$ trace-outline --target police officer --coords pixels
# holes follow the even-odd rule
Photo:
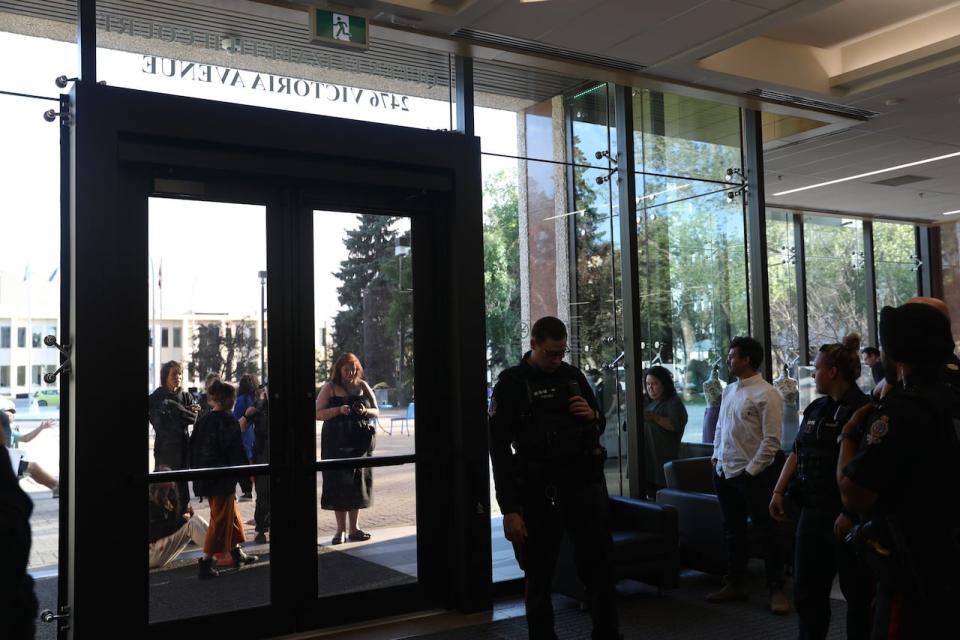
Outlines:
[[[851,640],[869,639],[871,586],[870,577],[851,548],[843,542],[857,515],[843,512],[836,477],[836,464],[839,453],[838,437],[843,426],[857,409],[869,403],[869,398],[857,386],[861,370],[859,355],[860,336],[853,334],[844,338],[843,343],[823,345],[815,362],[814,380],[817,393],[825,394],[807,406],[792,452],[785,464],[773,493],[769,508],[771,516],[779,522],[786,518],[785,492],[801,509],[796,534],[794,572],[794,596],[801,640],[826,638],[831,617],[830,596],[834,576],[839,573],[841,589],[847,602],[846,637]]]
[[[598,439],[606,423],[582,371],[562,361],[567,349],[567,332],[562,320],[545,316],[532,325],[531,350],[523,356],[520,364],[501,373],[490,406],[491,453],[496,495],[503,516],[504,534],[513,543],[519,564],[526,574],[526,612],[530,639],[554,639],[551,581],[563,532],[567,531],[573,543],[578,570],[590,600],[594,639],[619,638],[611,565],[612,543],[608,525],[608,496],[602,467],[604,455]]]
[[[945,381],[943,367],[954,347],[948,318],[927,304],[909,303],[897,308],[883,307],[880,317],[880,336],[885,375],[892,388],[875,409],[861,408],[844,427],[837,472],[844,508],[861,513],[863,524],[852,533],[878,581],[872,638],[933,638],[948,635],[958,594],[956,584],[960,567],[958,543],[957,468],[960,461],[957,428],[960,406],[955,390]],[[861,424],[863,434],[857,450],[857,434]]]

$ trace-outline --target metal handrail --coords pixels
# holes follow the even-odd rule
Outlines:
[[[225,467],[187,469],[148,473],[148,482],[153,483],[202,479],[216,479],[234,476],[245,477],[253,475],[270,475],[287,470],[288,464],[256,464]],[[366,468],[396,466],[417,462],[416,454],[393,456],[383,456],[379,457],[371,456],[318,460],[311,465],[314,471],[327,471],[358,468]]]

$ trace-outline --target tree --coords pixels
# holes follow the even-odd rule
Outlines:
[[[518,338],[521,326],[520,289],[518,193],[516,170],[502,170],[490,175],[484,186],[484,270],[488,372],[491,380],[495,380],[500,371],[517,363],[522,355]]]
[[[211,373],[221,375],[224,367],[224,359],[221,351],[222,343],[219,323],[202,323],[197,325],[193,342],[195,349],[191,355],[191,361],[188,366],[191,377],[202,380]]]
[[[381,273],[385,261],[393,254],[394,233],[391,229],[394,218],[384,216],[364,215],[358,216],[359,224],[357,228],[346,232],[344,243],[348,254],[336,275],[342,283],[338,288],[338,299],[342,307],[334,319],[334,331],[333,340],[335,359],[347,352],[353,352],[365,363],[369,355],[365,350],[363,326],[364,317],[363,304],[364,292],[378,281],[382,283],[383,279]]]
[[[248,320],[243,319],[232,328],[228,327],[223,345],[226,352],[224,371],[224,377],[228,380],[237,380],[245,374],[259,375],[259,359],[258,341],[255,335],[255,325]]]

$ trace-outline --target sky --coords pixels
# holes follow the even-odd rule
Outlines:
[[[256,318],[260,311],[259,271],[266,268],[264,208],[257,206],[150,198],[149,249],[155,279],[162,267],[162,294],[157,296],[158,315],[175,316],[192,311],[225,313]],[[57,269],[59,262],[59,123],[46,123],[41,114],[58,103],[0,95],[0,146],[18,153],[0,153],[0,222],[5,242],[0,257],[0,269],[8,281],[18,281],[30,287],[34,301],[43,298],[37,292],[59,288]],[[98,79],[112,85],[187,96],[425,128],[449,128],[449,105],[444,101],[390,95],[386,109],[382,97],[350,90],[351,102],[332,101],[335,90],[328,88],[317,98],[252,90],[256,74],[242,70],[235,84],[235,74],[227,75],[227,83],[166,77],[140,54],[99,49],[98,54]],[[73,44],[0,32],[0,60],[18,60],[0,68],[0,90],[52,97],[60,94],[53,80],[60,75],[75,76],[77,54]],[[346,255],[342,241],[347,230],[358,225],[357,215],[320,211],[315,214],[315,318],[318,328],[332,319],[340,306],[336,299],[337,280],[332,275]],[[513,112],[477,108],[477,132],[483,139],[483,147],[501,153],[516,153],[516,116]],[[514,160],[484,157],[483,173],[516,166]],[[56,315],[57,295],[48,295],[51,308],[45,313]]]

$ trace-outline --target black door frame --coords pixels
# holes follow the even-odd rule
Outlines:
[[[434,606],[473,611],[489,608],[491,583],[485,377],[482,228],[479,142],[477,138],[119,89],[80,80],[71,95],[74,120],[71,132],[69,292],[74,368],[69,384],[73,484],[69,548],[72,637],[98,636],[106,623],[134,635],[241,631],[245,637],[265,637]],[[284,257],[268,271],[272,390],[283,398],[273,411],[279,424],[310,425],[287,431],[274,446],[271,475],[287,496],[288,530],[274,522],[274,534],[291,542],[273,549],[271,569],[273,587],[290,582],[288,593],[274,593],[269,607],[147,626],[148,584],[143,549],[146,530],[144,503],[148,479],[142,455],[147,446],[142,372],[147,366],[144,325],[147,307],[147,196],[158,191],[156,179],[197,181],[210,191],[183,195],[204,199],[224,199],[220,179],[235,187],[227,201],[258,200],[268,208],[268,255]],[[372,592],[319,600],[287,595],[308,588],[294,568],[316,550],[316,484],[303,471],[313,462],[313,308],[296,302],[312,299],[312,269],[297,269],[313,248],[305,208],[313,204],[309,189],[320,190],[323,208],[361,212],[389,211],[412,218],[415,302],[416,386],[419,390],[416,468],[419,549],[419,585],[395,588],[389,599]],[[116,387],[104,395],[102,378],[120,372]],[[264,185],[265,191],[241,194],[240,183]],[[115,587],[103,591],[104,574]],[[118,526],[103,526],[106,513]],[[301,446],[309,431],[310,447]]]

